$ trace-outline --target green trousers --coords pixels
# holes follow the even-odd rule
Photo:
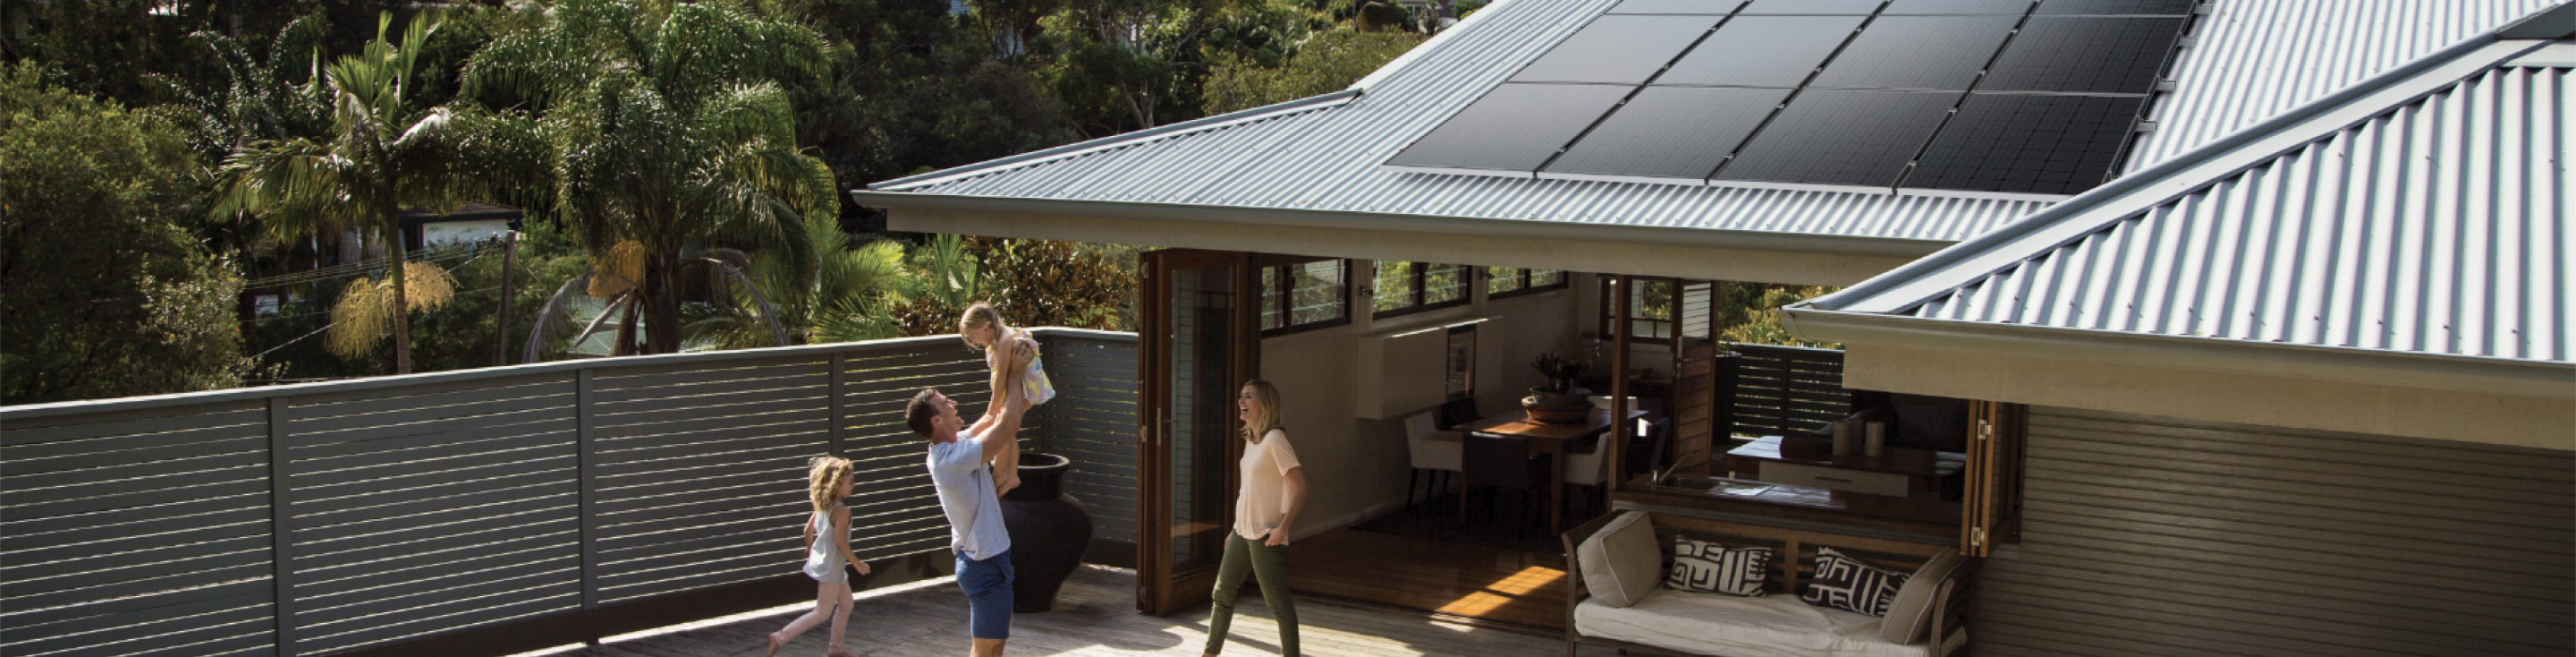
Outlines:
[[[1289,594],[1284,562],[1287,546],[1268,546],[1230,532],[1215,584],[1208,641],[1203,652],[1213,655],[1221,653],[1234,611],[1233,604],[1241,584],[1247,574],[1257,576],[1263,596],[1279,627],[1281,656],[1292,657],[1300,656],[1295,609]]]

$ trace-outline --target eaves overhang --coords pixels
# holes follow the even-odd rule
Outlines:
[[[851,200],[863,206],[896,210],[912,209],[1048,217],[1099,218],[1420,234],[1449,234],[1609,244],[1632,244],[1876,257],[1915,258],[1949,247],[1949,241],[1842,235],[1523,220],[1347,211],[1090,200],[987,197],[853,190]]]
[[[2219,338],[2148,335],[2109,331],[1892,316],[1793,306],[1780,310],[1785,327],[1804,339],[1876,346],[2244,376],[2327,382],[2366,381],[2387,386],[2576,401],[2576,365],[2477,357],[2394,352],[2356,348],[2267,343]]]

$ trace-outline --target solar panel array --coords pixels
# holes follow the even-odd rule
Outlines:
[[[1390,169],[1574,179],[1630,180],[1751,187],[1830,188],[1940,195],[2065,196],[2087,190],[2112,176],[2197,8],[2194,0],[1627,0],[1614,6],[1384,163]]]

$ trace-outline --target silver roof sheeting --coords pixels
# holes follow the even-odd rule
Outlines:
[[[2495,68],[2140,213],[1896,314],[1920,318],[2549,363],[2570,363],[2570,285],[2570,172],[2564,164],[2576,110],[2568,68]]]
[[[1378,164],[1579,27],[1616,0],[1504,0],[1485,9],[1361,83],[1366,92],[1350,99],[1255,110],[881,183],[874,190],[964,197],[1092,201],[1375,213],[1610,226],[1641,226],[1942,241],[1958,241],[2048,207],[2048,202],[1510,178],[1382,171]],[[2400,64],[2549,4],[2541,0],[2220,0],[2177,65],[2178,87],[2155,111],[2160,128],[2142,140],[2132,171]],[[899,194],[861,194],[861,204],[899,206]]]
[[[2174,67],[2175,90],[2158,98],[2150,119],[2157,121],[2156,130],[2140,139],[2126,169],[2136,172],[2449,46],[2560,3],[2565,0],[2216,0],[2194,30],[2195,45],[2185,51]]]

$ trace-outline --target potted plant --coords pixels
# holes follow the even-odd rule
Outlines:
[[[1542,353],[1532,365],[1546,381],[1546,385],[1530,388],[1532,395],[1522,401],[1532,421],[1553,423],[1583,421],[1589,417],[1592,406],[1589,397],[1591,390],[1574,386],[1575,382],[1589,367],[1582,361],[1562,358],[1552,353]]]

